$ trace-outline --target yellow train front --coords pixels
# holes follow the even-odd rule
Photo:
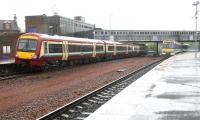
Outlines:
[[[178,53],[186,51],[188,49],[189,45],[180,43],[174,40],[164,40],[162,46],[162,55],[174,55]]]
[[[25,34],[21,36],[20,36],[18,40],[17,46],[16,47],[16,51],[15,60],[16,64],[23,66],[41,66],[45,64],[45,62],[39,60],[40,50],[41,45],[41,41],[40,37],[35,34]]]

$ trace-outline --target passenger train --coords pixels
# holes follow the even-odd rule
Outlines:
[[[127,44],[116,42],[100,40],[91,39],[83,38],[67,37],[54,35],[54,36],[44,34],[34,33],[25,33],[19,37],[16,47],[16,52],[15,61],[17,65],[21,65],[22,66],[27,65],[33,67],[40,67],[52,64],[56,64],[57,63],[61,64],[65,63],[72,64],[79,62],[90,61],[96,61],[106,59],[110,59],[128,57],[140,55],[145,55],[146,51],[145,47],[144,45],[134,44]]]
[[[187,44],[185,44],[178,42],[174,40],[163,40],[162,49],[162,55],[174,55],[178,53],[186,51],[189,47],[189,45]]]

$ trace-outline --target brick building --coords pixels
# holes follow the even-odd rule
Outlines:
[[[17,18],[15,14],[14,19],[15,20],[0,20],[0,61],[3,60],[8,60],[14,58],[15,54],[16,43],[19,35],[21,34],[20,31],[20,30],[17,23]]]

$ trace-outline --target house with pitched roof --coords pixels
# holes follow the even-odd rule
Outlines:
[[[19,29],[17,22],[17,18],[15,14],[14,19],[15,20],[0,20],[0,35],[2,34],[9,33],[7,34],[12,33],[20,33],[20,27]]]
[[[20,31],[20,27],[19,29],[17,22],[17,18],[15,14],[14,19],[15,20],[0,20],[0,64],[2,60],[5,61],[5,60],[8,61],[12,59],[14,59],[15,54],[15,50],[18,37],[21,35]]]

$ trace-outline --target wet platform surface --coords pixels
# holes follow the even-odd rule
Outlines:
[[[117,95],[110,100],[101,107],[87,118],[85,120],[200,120],[200,57],[195,58],[194,53],[183,53],[185,54],[180,54],[172,57],[163,62],[150,71]],[[198,57],[200,54],[198,52]]]
[[[0,60],[0,65],[9,64],[14,64],[15,63],[15,59],[13,58],[11,59]]]

